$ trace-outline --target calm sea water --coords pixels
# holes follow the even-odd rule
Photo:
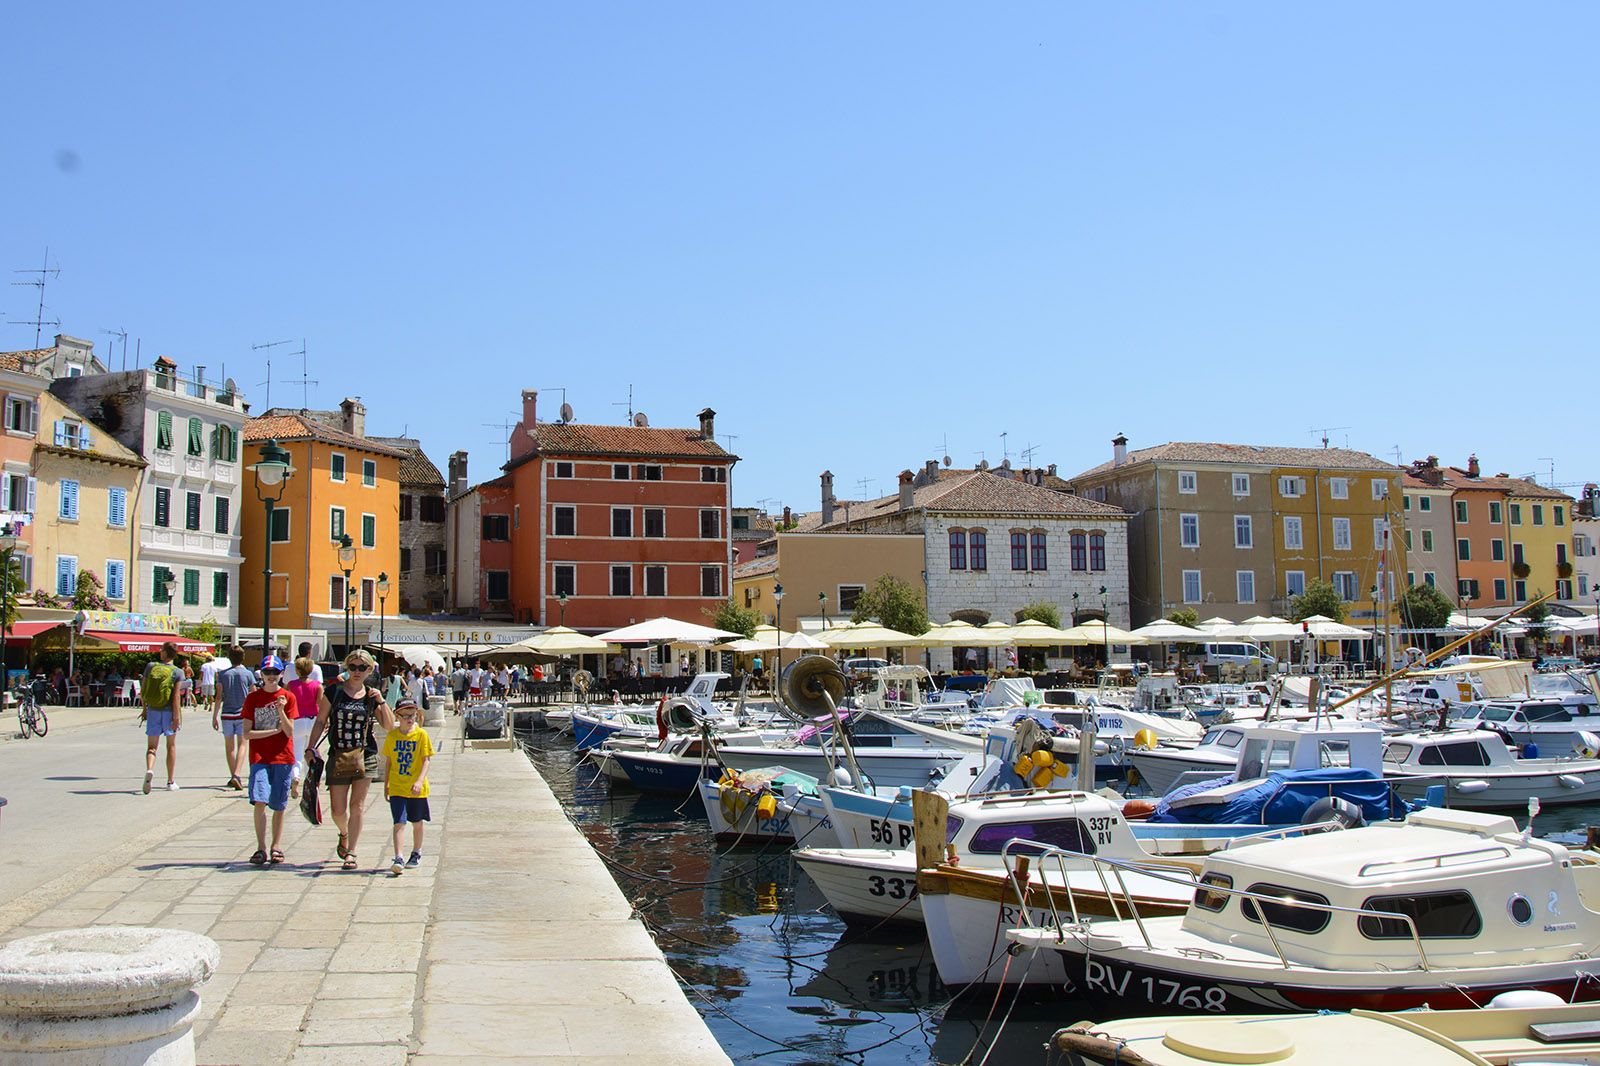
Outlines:
[[[1010,1064],[1060,1061],[1044,1044],[1056,1029],[1096,1016],[1086,1008],[1059,997],[992,993],[951,999],[921,938],[860,936],[827,913],[822,896],[783,851],[717,847],[696,798],[682,802],[609,784],[576,758],[570,739],[537,732],[525,743],[531,757],[653,931],[669,963],[726,1052],[735,1062],[807,1066],[811,1064],[883,1066],[971,1063]],[[1596,808],[1558,808],[1540,814],[1535,830],[1543,836],[1600,823]]]

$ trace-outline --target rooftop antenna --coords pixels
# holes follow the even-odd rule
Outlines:
[[[264,402],[264,409],[271,409],[270,397],[271,375],[271,360],[270,350],[266,358],[267,380],[257,385],[265,387]],[[290,339],[282,341],[251,345],[254,352],[293,342]]]
[[[510,431],[516,427],[517,421],[507,421],[509,422],[496,424],[492,423],[488,424],[481,424],[486,428],[495,428],[500,429],[505,436],[506,458],[507,463],[510,459],[510,446],[511,442]],[[507,416],[512,419],[516,419],[516,413],[512,412]]]
[[[102,328],[99,332],[103,334],[107,334],[113,337],[119,337],[122,341],[122,364],[121,369],[126,371],[126,342],[128,338],[128,333],[124,330],[110,330]]]
[[[1555,483],[1554,464],[1555,460],[1551,457],[1538,457],[1537,461],[1549,463],[1549,476],[1547,486],[1553,487]]]
[[[288,382],[288,384],[301,384],[303,389],[302,409],[309,409],[309,384],[320,384],[318,380],[308,378],[307,348],[306,340],[302,337],[302,346],[300,350],[288,354],[300,354],[302,358],[302,378],[297,380]]]
[[[980,465],[986,461],[986,453],[981,450],[972,453],[978,456]]]
[[[1007,446],[1008,431],[1002,431],[1000,435],[1002,446],[1003,461],[1009,459],[1009,454]]]
[[[874,498],[870,492],[870,488],[875,482],[875,478],[864,477],[856,482],[862,488],[864,499],[867,500]]]
[[[1391,450],[1396,458],[1396,465],[1402,465],[1403,461],[1402,451],[1400,446],[1396,443]]]
[[[1347,430],[1351,427],[1324,427],[1320,428],[1314,427],[1308,430],[1308,432],[1314,434],[1320,433],[1322,446],[1326,450],[1329,445],[1329,434],[1341,430]]]
[[[628,410],[628,423],[632,425],[634,416],[633,401],[633,385],[630,383],[628,387],[628,399],[626,403],[614,402],[611,406],[626,406]]]
[[[11,324],[35,324],[36,332],[35,349],[39,349],[42,336],[42,326],[48,324],[59,328],[60,320],[44,320],[43,315],[45,308],[44,300],[46,283],[49,277],[59,276],[60,271],[59,267],[53,269],[48,267],[49,255],[47,246],[45,250],[44,267],[36,270],[15,270],[14,273],[39,275],[37,280],[19,281],[11,283],[18,286],[34,286],[40,291],[35,320],[7,320]]]
[[[768,510],[766,505],[776,501],[772,498],[762,498],[755,501],[756,505],[764,513]]]
[[[1031,465],[1034,456],[1038,450],[1038,446],[1031,443],[1019,453],[1024,465]]]
[[[564,423],[572,421],[572,414],[571,409],[566,401],[566,389],[562,387],[552,387],[540,391],[558,391],[562,393],[562,401],[559,409],[561,414],[560,421]]]
[[[727,448],[730,453],[732,452],[732,442],[738,439],[738,435],[724,434],[722,436],[727,443]]]

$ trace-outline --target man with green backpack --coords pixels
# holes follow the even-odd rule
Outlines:
[[[175,783],[175,737],[181,726],[181,710],[179,680],[181,673],[175,664],[179,652],[175,643],[168,641],[161,646],[159,661],[147,663],[141,682],[142,715],[147,739],[147,767],[143,780],[143,791],[146,795],[151,791],[157,750],[162,736],[166,738],[167,789],[174,792],[179,788]]]

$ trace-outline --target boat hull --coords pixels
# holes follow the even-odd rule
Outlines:
[[[795,852],[795,861],[818,886],[835,912],[847,925],[881,927],[919,927],[923,921],[922,908],[917,896],[917,875],[912,862],[899,862],[899,858],[909,858],[905,853],[878,849],[852,849],[849,857],[811,849]]]
[[[668,792],[677,795],[696,793],[696,787],[705,766],[699,758],[690,759],[664,753],[615,751],[610,758],[622,768],[631,784],[642,790]],[[716,770],[716,763],[710,763],[711,769]]]
[[[856,753],[857,762],[863,774],[878,788],[927,787],[963,756],[965,752],[950,750],[927,750],[859,749]],[[725,766],[742,771],[780,765],[796,772],[822,780],[829,780],[834,768],[829,754],[817,747],[773,748],[751,748],[730,746],[721,749],[719,754]]]
[[[803,795],[790,799],[782,796],[778,801],[776,814],[769,818],[761,818],[756,804],[750,796],[733,789],[728,803],[722,802],[723,790],[718,782],[702,779],[697,786],[716,843],[726,846],[791,846],[802,840],[812,844],[819,840],[832,842],[832,827],[818,798]]]

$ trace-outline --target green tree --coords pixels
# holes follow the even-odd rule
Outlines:
[[[1537,602],[1528,607],[1523,613],[1523,617],[1527,620],[1526,636],[1535,643],[1535,647],[1547,638],[1549,631],[1547,624],[1550,612],[1546,602]],[[1544,595],[1542,589],[1535,593],[1536,597]]]
[[[886,573],[879,576],[858,598],[852,621],[859,622],[875,618],[886,628],[916,636],[926,633],[931,626],[921,595],[909,584],[890,574]]]
[[[746,638],[752,637],[756,628],[762,622],[762,615],[754,610],[740,606],[731,596],[714,611],[702,609],[711,619],[711,625],[717,628],[737,633]]]
[[[22,579],[21,560],[14,550],[6,553],[3,579],[5,583],[5,606],[4,625],[7,631],[18,621],[20,597],[26,594],[26,586]]]
[[[1347,615],[1347,605],[1331,582],[1312,581],[1307,583],[1303,593],[1294,597],[1291,603],[1291,620],[1296,621],[1315,615],[1321,615],[1334,621],[1344,623]]]
[[[1401,597],[1399,604],[1403,624],[1408,628],[1425,629],[1438,629],[1446,626],[1453,607],[1451,601],[1433,585],[1422,584],[1409,587]]]
[[[1053,628],[1061,629],[1061,614],[1057,606],[1049,602],[1040,600],[1032,603],[1023,608],[1021,613],[1023,621],[1030,619],[1039,621]]]
[[[1192,608],[1180,608],[1169,613],[1167,620],[1186,627],[1197,628],[1200,620],[1197,611]]]

